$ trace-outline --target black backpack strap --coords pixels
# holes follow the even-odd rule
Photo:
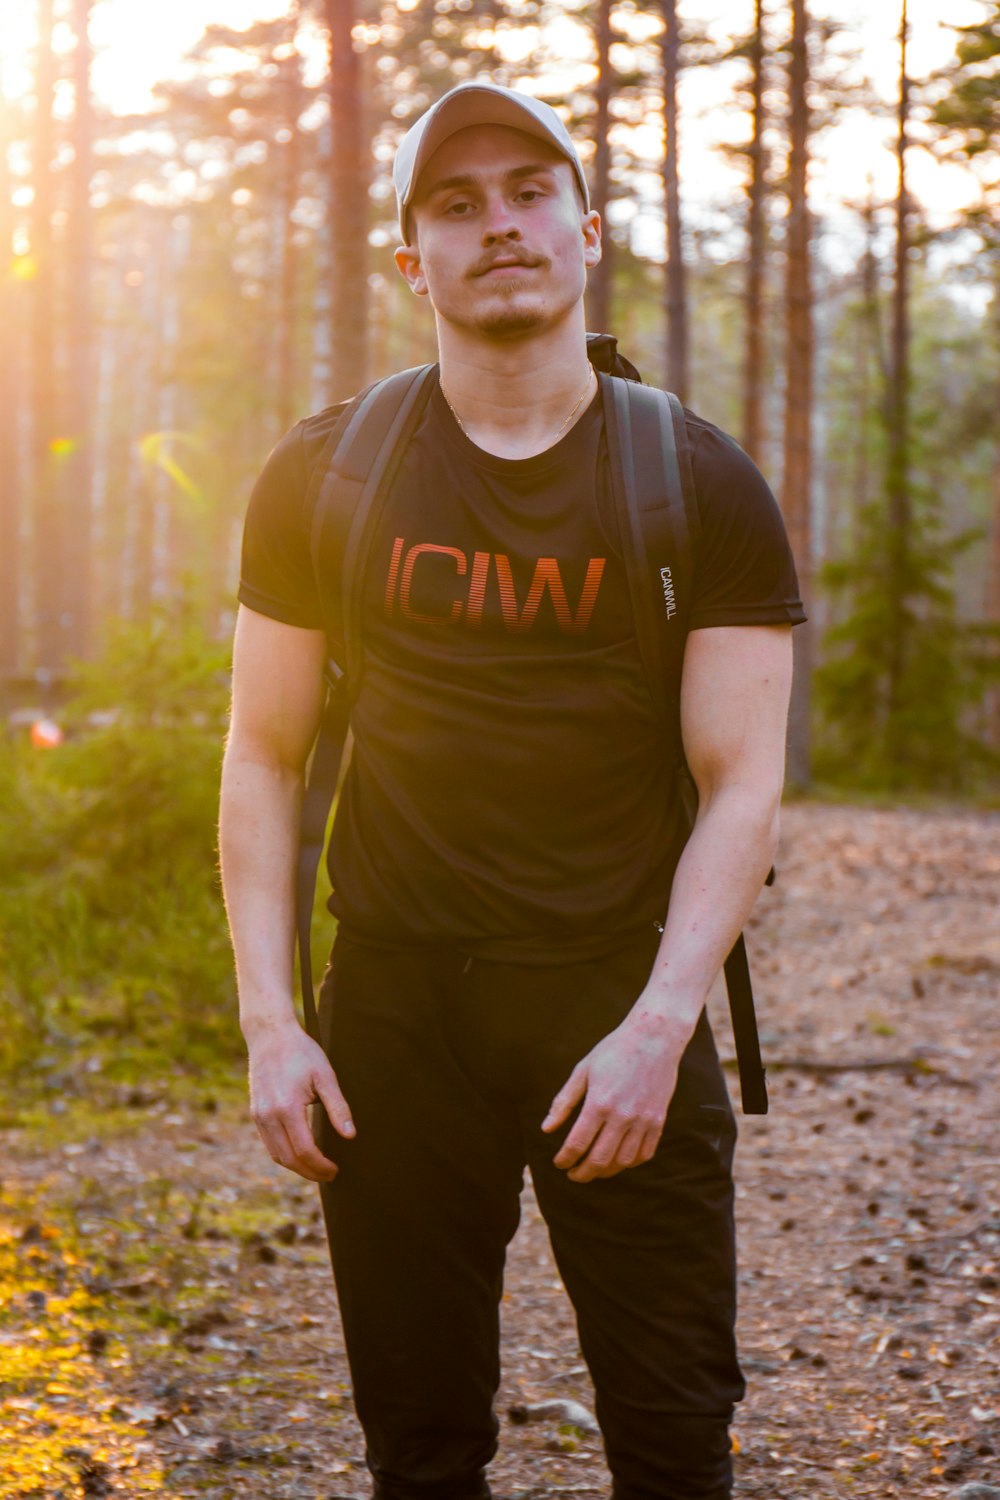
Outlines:
[[[349,412],[337,443],[327,458],[312,511],[311,554],[335,668],[347,676],[352,699],[357,693],[361,667],[360,609],[365,567],[377,519],[405,449],[419,421],[429,397],[437,365],[423,365],[392,374],[363,391]]]
[[[683,407],[675,395],[602,374],[603,399],[613,487],[620,517],[623,551],[633,605],[638,643],[654,704],[680,736],[680,688],[687,623],[694,582],[694,558],[698,535],[698,515]],[[740,1076],[743,1113],[764,1115],[769,1110],[744,938],[741,932],[724,964]],[[697,810],[697,789],[681,752],[676,783],[690,832]]]
[[[348,703],[339,679],[334,679],[327,673],[327,694],[319,731],[313,749],[301,806],[295,889],[295,914],[301,990],[305,1028],[312,1039],[319,1042],[318,1018],[314,998],[311,952],[311,922],[317,874],[324,847],[328,817],[337,785],[349,727]]]
[[[308,771],[301,809],[295,896],[296,928],[305,1030],[319,1043],[311,958],[311,923],[317,875],[348,734],[350,709],[359,688],[362,659],[360,620],[364,572],[376,521],[402,456],[427,402],[436,366],[426,365],[399,372],[373,384],[357,396],[324,448],[314,474],[314,491],[306,497],[312,508],[311,552],[329,643],[326,702]]]
[[[601,374],[612,481],[618,504],[624,558],[630,585],[638,642],[652,700],[659,714],[665,714],[679,732],[679,694],[688,612],[694,575],[693,552],[697,537],[697,513],[688,514],[688,488],[682,481],[673,410],[666,394],[654,388]]]

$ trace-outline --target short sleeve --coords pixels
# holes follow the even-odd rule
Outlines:
[[[722,430],[689,413],[688,428],[692,440],[694,479],[701,525],[689,629],[726,625],[803,623],[807,618],[801,599],[795,565],[781,512],[769,485],[749,455]]]
[[[238,600],[249,608],[287,624],[316,629],[323,628],[323,616],[311,560],[309,531],[305,510],[308,470],[303,441],[303,423],[299,423],[278,442],[268,457],[252,489],[244,525]]]

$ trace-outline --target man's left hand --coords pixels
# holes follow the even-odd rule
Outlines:
[[[554,1160],[556,1166],[568,1170],[569,1179],[578,1183],[608,1177],[651,1160],[658,1144],[676,1083],[680,1060],[694,1030],[662,1023],[654,1029],[630,1015],[581,1060],[553,1101],[541,1128],[548,1132],[559,1129],[582,1099],[580,1114]]]

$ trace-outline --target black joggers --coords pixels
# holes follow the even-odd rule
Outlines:
[[[319,1000],[320,1033],[356,1122],[355,1140],[336,1138],[320,1105],[316,1109],[318,1140],[341,1171],[320,1189],[356,1404],[378,1500],[487,1500],[486,1467],[496,1451],[498,1426],[492,1406],[499,1380],[498,1317],[505,1249],[517,1227],[523,1170],[528,1164],[562,1278],[575,1310],[617,1500],[729,1500],[732,1483],[729,1423],[746,1390],[735,1348],[736,1291],[732,1167],[737,1128],[705,1010],[685,1052],[659,1148],[651,1161],[607,1179],[575,1184],[552,1161],[569,1126],[549,1136],[539,1129],[552,1098],[587,1051],[623,1019],[648,979],[659,939],[657,930],[604,959],[550,967],[469,959],[454,949],[377,949],[339,933]]]

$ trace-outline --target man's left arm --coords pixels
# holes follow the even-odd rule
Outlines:
[[[650,978],[625,1020],[582,1059],[554,1100],[542,1129],[558,1130],[582,1099],[580,1114],[554,1160],[574,1181],[585,1182],[649,1161],[656,1149],[676,1083],[679,1065],[712,985],[754,905],[777,850],[792,666],[791,625],[743,625],[693,629],[686,642],[681,691],[681,731],[686,758],[699,793],[698,815],[675,872],[664,931]]]

